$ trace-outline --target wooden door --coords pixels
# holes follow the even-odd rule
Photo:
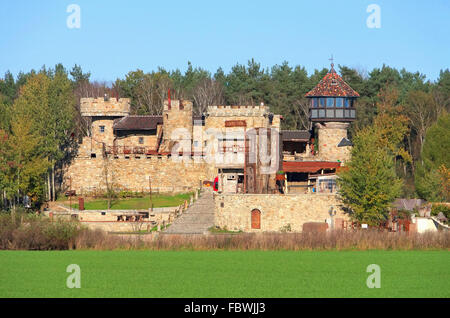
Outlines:
[[[251,228],[254,229],[260,229],[261,227],[261,212],[257,209],[253,209],[251,213]]]

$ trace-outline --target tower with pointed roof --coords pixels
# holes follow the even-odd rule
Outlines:
[[[318,154],[321,160],[346,162],[349,158],[350,154],[351,144],[347,138],[348,124],[356,119],[356,101],[359,96],[359,94],[349,86],[335,70],[332,62],[331,69],[315,87],[304,96],[310,100],[309,109],[310,121],[314,124],[317,129],[318,147]]]

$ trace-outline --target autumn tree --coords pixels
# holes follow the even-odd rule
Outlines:
[[[415,181],[417,193],[423,198],[430,201],[446,201],[450,200],[448,192],[448,178],[450,166],[450,114],[445,112],[439,117],[438,121],[429,128],[426,133],[426,137],[421,155],[421,161],[416,163],[416,168]]]
[[[8,141],[9,154],[10,156],[8,164],[9,169],[8,174],[9,184],[5,187],[6,198],[13,202],[13,207],[15,207],[17,201],[25,195],[29,196],[33,202],[40,202],[43,198],[45,194],[45,185],[43,177],[49,167],[49,162],[38,149],[43,146],[44,138],[33,130],[33,119],[26,116],[15,116],[11,124],[11,129],[12,133]]]
[[[409,92],[407,96],[406,111],[406,116],[408,117],[411,127],[414,131],[417,137],[418,145],[418,153],[422,152],[425,139],[426,132],[429,127],[435,122],[439,112],[432,94],[427,92],[414,90]]]
[[[13,109],[15,118],[32,118],[32,129],[44,139],[38,150],[50,163],[47,180],[48,188],[48,195],[49,199],[56,200],[56,189],[55,180],[56,170],[62,168],[63,161],[66,157],[74,141],[71,136],[73,129],[73,125],[75,106],[75,98],[73,94],[71,83],[64,69],[59,66],[53,70],[43,71],[36,75],[31,76],[21,88],[19,96],[15,101]]]

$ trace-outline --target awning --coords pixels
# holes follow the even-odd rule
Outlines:
[[[339,162],[335,162],[313,161],[303,161],[299,162],[293,161],[283,161],[283,166],[282,170],[285,172],[301,172],[316,173],[323,169],[337,169],[342,164]]]

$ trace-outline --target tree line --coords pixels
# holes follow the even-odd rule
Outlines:
[[[330,69],[315,70],[310,75],[303,66],[292,66],[286,62],[265,69],[253,59],[246,64],[235,64],[227,74],[221,67],[214,73],[188,63],[187,71],[159,69],[147,73],[137,69],[110,83],[92,81],[90,72],[84,72],[78,64],[68,71],[63,65],[13,75],[8,71],[0,80],[0,192],[2,208],[11,208],[22,202],[26,195],[36,207],[45,200],[55,200],[61,189],[63,169],[76,152],[77,144],[82,137],[90,134],[90,120],[80,115],[80,97],[100,97],[106,94],[115,97],[131,97],[131,113],[140,115],[149,114],[161,114],[163,102],[167,97],[167,90],[171,89],[173,97],[193,100],[195,114],[201,114],[210,105],[268,105],[272,112],[283,115],[282,129],[309,129],[308,102],[304,95],[320,81]],[[448,160],[448,117],[450,94],[450,70],[442,70],[436,81],[428,81],[423,74],[400,70],[384,65],[369,72],[339,65],[337,70],[346,82],[361,95],[357,104],[357,120],[351,124],[350,134],[355,141],[355,152],[358,148],[359,136],[379,136],[381,141],[374,143],[386,150],[393,163],[391,171],[402,183],[395,195],[410,197],[418,196],[430,200],[448,200],[448,195],[437,189],[442,189],[442,177],[448,173],[449,164]],[[375,133],[369,129],[381,130]]]

